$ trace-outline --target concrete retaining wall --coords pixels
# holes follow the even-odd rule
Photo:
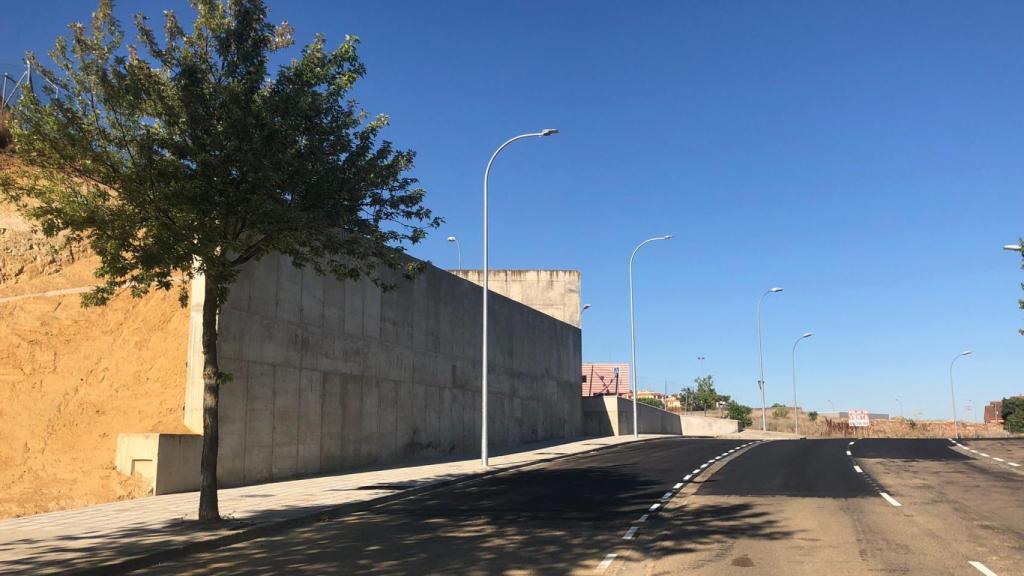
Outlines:
[[[637,407],[640,434],[676,434],[688,436],[716,436],[739,431],[739,423],[734,420],[681,415],[640,403]],[[582,397],[584,434],[599,436],[633,434],[632,400],[625,398],[613,396]]]
[[[500,294],[579,328],[581,311],[580,291],[581,273],[575,270],[490,270],[488,282],[490,291]],[[451,270],[453,274],[482,286],[483,270],[469,270]]]
[[[740,428],[739,421],[730,419],[705,417],[701,416],[680,416],[682,423],[683,432],[685,436],[717,436],[739,432]]]
[[[478,453],[480,434],[480,377],[481,291],[477,285],[431,266],[414,283],[395,278],[398,289],[385,293],[366,281],[342,283],[294,268],[286,257],[270,256],[247,266],[228,297],[219,319],[220,367],[234,376],[221,390],[219,478],[223,486],[249,484],[310,474],[449,455]],[[490,314],[489,430],[491,447],[498,448],[547,439],[576,436],[583,433],[579,393],[580,329],[504,297],[492,294]],[[202,386],[200,345],[202,278],[192,282],[192,316],[185,420],[190,429],[201,433]]]

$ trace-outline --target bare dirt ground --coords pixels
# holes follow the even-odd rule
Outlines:
[[[177,302],[177,293],[158,292],[137,300],[124,293],[104,308],[82,309],[78,295],[30,298],[0,303],[0,518],[71,508],[143,495],[149,490],[141,478],[128,478],[113,470],[118,432],[186,432],[182,423],[188,314]],[[12,207],[0,204],[0,298],[93,284],[96,258],[84,250],[53,250],[54,244],[36,233]]]

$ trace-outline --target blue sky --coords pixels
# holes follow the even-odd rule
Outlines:
[[[481,265],[481,182],[484,165],[495,147],[510,136],[551,126],[562,130],[557,137],[519,142],[505,151],[492,172],[492,267],[580,269],[585,302],[584,359],[623,362],[629,359],[627,259],[634,245],[651,236],[674,233],[675,240],[647,245],[636,260],[639,372],[644,386],[678,388],[698,375],[700,354],[722,391],[752,405],[758,403],[755,307],[758,296],[772,285],[786,288],[766,301],[763,313],[769,403],[791,400],[790,349],[803,331],[816,332],[797,352],[801,404],[810,408],[861,408],[894,413],[901,397],[907,416],[949,417],[948,362],[964,348],[975,355],[956,364],[958,411],[1013,393],[1024,393],[1020,292],[1020,258],[999,248],[1024,234],[1024,112],[1024,4],[1011,2],[551,2],[377,1],[270,3],[272,20],[290,20],[302,44],[321,31],[333,42],[358,34],[369,73],[356,95],[368,110],[392,115],[388,138],[419,153],[415,174],[428,191],[428,204],[448,222],[411,253],[443,267],[455,267],[456,251],[444,238],[453,233],[462,240],[466,268]],[[16,63],[25,49],[45,50],[70,20],[87,20],[91,4],[39,0],[7,6],[0,24],[0,63]],[[120,2],[123,19],[133,12],[182,2]]]

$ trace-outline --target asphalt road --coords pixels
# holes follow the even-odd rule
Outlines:
[[[168,574],[497,574],[720,575],[724,574],[791,575],[934,574],[1024,576],[1024,472],[1008,464],[1024,443],[1010,440],[985,444],[985,452],[945,440],[782,440],[750,445],[744,440],[669,439],[629,445],[505,473],[383,505],[365,512],[295,529],[154,567],[145,573]]]
[[[875,573],[902,574],[1024,575],[1024,475],[1008,465],[963,451],[945,440],[866,439],[778,441],[755,446],[707,479],[687,502],[662,520],[662,529],[640,543],[643,552],[619,566],[618,574],[680,574],[855,575]],[[741,511],[738,522],[721,511]]]
[[[173,574],[318,574],[335,573],[446,574],[593,573],[609,553],[631,542],[622,537],[647,510],[702,464],[748,441],[680,438],[642,442],[488,477],[472,483],[417,496],[344,518],[324,522],[186,558],[182,561],[151,568],[144,573]],[[654,526],[656,512],[643,527]]]

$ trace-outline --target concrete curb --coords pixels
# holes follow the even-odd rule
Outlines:
[[[77,570],[73,569],[65,573],[75,576],[104,576],[113,573],[128,573],[191,555],[221,548],[303,526],[337,518],[343,515],[367,510],[383,505],[456,485],[471,483],[492,476],[544,463],[588,455],[604,450],[671,438],[667,437],[656,437],[597,447],[584,451],[545,458],[501,468],[466,474],[462,477],[436,481],[422,486],[364,501],[332,506],[291,518],[275,521],[260,522],[231,533],[190,543],[161,548],[156,551],[135,556],[126,559]]]

